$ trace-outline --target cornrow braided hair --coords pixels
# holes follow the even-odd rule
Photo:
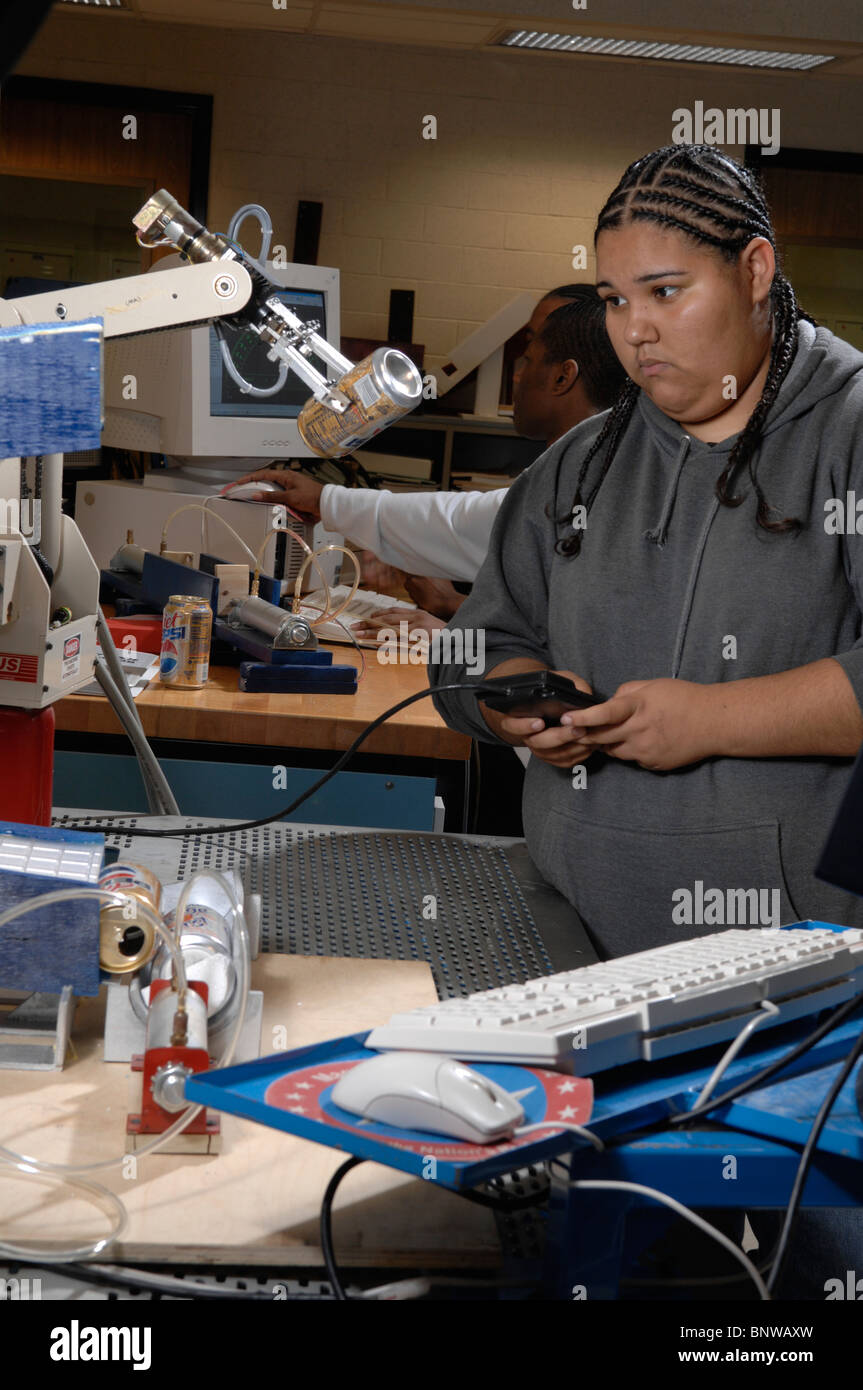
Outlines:
[[[637,221],[646,221],[681,232],[698,243],[712,247],[732,264],[753,237],[764,237],[776,251],[775,237],[766,200],[756,178],[736,161],[707,145],[671,145],[649,154],[631,164],[599,213],[595,234]],[[763,391],[716,484],[716,495],[723,506],[738,507],[745,497],[731,493],[733,475],[746,468],[757,499],[757,524],[773,533],[797,533],[801,524],[797,518],[772,519],[772,510],[758,481],[755,466],[766,419],[794,359],[798,343],[797,324],[800,319],[814,321],[799,308],[792,286],[780,271],[777,254],[777,267],[770,291],[774,328],[768,371]],[[640,389],[630,378],[615,403],[599,435],[582,462],[570,513],[558,518],[558,524],[570,522],[577,506],[589,511],[632,418]],[[581,526],[557,541],[555,549],[567,557],[580,553],[583,530]],[[601,452],[603,457],[599,476],[586,497],[582,493],[590,465]]]

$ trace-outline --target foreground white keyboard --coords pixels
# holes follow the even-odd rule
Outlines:
[[[653,1060],[734,1037],[762,1000],[769,1000],[781,1011],[759,1025],[759,1031],[841,1002],[863,988],[863,931],[791,927],[734,929],[533,980],[445,1001],[396,1016],[371,1032],[365,1043],[369,1049],[435,1051],[466,1060],[511,1062],[555,1068],[585,1075],[638,1059]]]

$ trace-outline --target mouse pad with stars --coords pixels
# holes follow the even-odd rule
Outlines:
[[[586,1142],[565,1128],[534,1131],[503,1143],[480,1145],[416,1130],[400,1129],[375,1121],[368,1121],[337,1106],[332,1099],[332,1088],[349,1069],[375,1055],[362,1046],[367,1034],[360,1034],[194,1076],[187,1081],[186,1098],[429,1179],[454,1188],[471,1186],[498,1174],[577,1147]],[[542,1120],[587,1126],[594,1105],[591,1079],[574,1077],[535,1067],[493,1063],[470,1063],[475,1070],[514,1094],[525,1111],[525,1126]]]

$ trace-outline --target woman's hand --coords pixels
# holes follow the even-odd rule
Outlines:
[[[483,717],[493,732],[510,744],[527,747],[534,756],[557,767],[568,768],[586,760],[594,750],[593,746],[583,743],[581,728],[569,725],[546,727],[541,717],[520,717],[493,710],[481,702]],[[489,675],[516,674],[514,670],[505,668],[518,666],[523,670],[545,670],[539,663],[513,662],[489,672]],[[553,672],[569,679],[584,693],[592,694],[590,685],[571,671],[561,670]],[[564,714],[563,719],[571,717]]]
[[[612,757],[635,762],[647,770],[666,771],[696,763],[719,752],[715,745],[715,714],[711,696],[712,686],[667,678],[621,684],[609,700],[583,711],[570,712],[561,718],[577,731],[583,746],[593,751],[600,750]]]

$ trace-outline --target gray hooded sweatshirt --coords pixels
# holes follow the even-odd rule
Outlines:
[[[485,671],[513,657],[532,657],[552,668],[573,670],[606,698],[624,681],[669,677],[706,684],[774,674],[831,656],[841,664],[863,708],[863,536],[855,534],[854,491],[863,504],[863,355],[824,329],[802,322],[796,356],[767,420],[756,476],[776,516],[794,516],[804,524],[800,534],[771,534],[756,526],[756,501],[748,477],[737,474],[731,486],[746,499],[737,509],[719,504],[714,487],[737,437],[711,445],[692,438],[642,393],[588,516],[580,556],[566,559],[553,549],[567,526],[579,467],[607,417],[586,420],[549,448],[512,486],[495,523],[486,564],[450,627],[485,633]],[[863,902],[816,879],[813,871],[849,777],[852,758],[715,758],[663,773],[595,752],[585,764],[585,786],[574,786],[573,774],[532,757],[527,768],[523,806],[527,845],[541,872],[571,901],[603,954],[616,955],[737,926],[777,925],[806,918],[863,927]],[[448,724],[481,740],[496,742],[471,694],[436,694],[435,705]],[[430,666],[432,685],[476,680],[478,668],[455,663]],[[587,496],[599,475],[601,457],[593,459],[581,494]],[[829,499],[851,505],[842,534],[834,534],[839,509]]]

